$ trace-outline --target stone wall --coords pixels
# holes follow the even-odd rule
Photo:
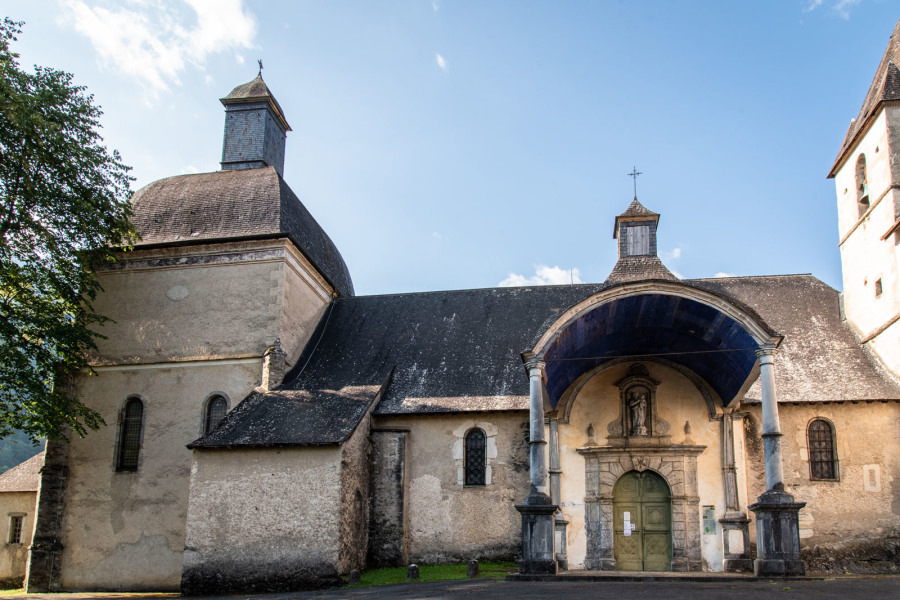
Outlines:
[[[898,244],[900,232],[886,236],[900,214],[900,155],[900,107],[886,106],[859,141],[835,176],[838,210],[839,239],[843,276],[843,304],[848,321],[857,331],[861,339],[873,338],[869,345],[896,376],[900,376],[900,321],[894,321],[900,314],[900,275],[898,271]],[[856,173],[857,161],[861,155],[865,155],[869,206],[868,213],[860,217],[857,198]]]
[[[710,533],[700,533],[701,507],[712,506],[716,522],[726,516],[721,408],[711,419],[710,405],[696,385],[683,374],[667,365],[645,362],[651,377],[659,382],[655,395],[656,411],[668,438],[646,441],[657,447],[614,448],[624,443],[613,434],[621,435],[622,401],[616,382],[625,377],[629,363],[610,366],[587,380],[567,408],[561,407],[559,430],[561,471],[561,515],[570,523],[566,526],[569,568],[611,568],[612,546],[611,542],[612,490],[617,478],[629,470],[652,470],[662,475],[673,493],[673,523],[681,529],[673,535],[674,549],[673,569],[721,571],[724,567],[723,532],[719,525]],[[736,439],[737,487],[738,502],[744,510],[747,505],[743,466],[743,445]],[[590,425],[594,434],[593,441],[587,433]],[[593,445],[597,449],[586,451],[579,450]],[[685,423],[690,423],[689,434],[685,430]],[[714,411],[717,399],[711,397]],[[602,476],[603,486],[595,479]]]
[[[365,415],[349,439],[341,447],[341,474],[340,543],[338,573],[345,576],[352,569],[362,569],[366,566],[369,514],[371,444],[369,435],[371,423],[371,416]]]
[[[18,588],[22,586],[25,577],[28,549],[31,545],[34,522],[36,496],[35,492],[5,492],[0,494],[0,589]],[[11,519],[12,515],[20,515],[24,516],[20,542],[17,544],[9,544]]]
[[[371,433],[372,444],[369,531],[367,565],[371,567],[402,566],[408,563],[407,516],[406,500],[407,464],[407,442],[408,432],[404,430],[376,430]]]
[[[786,489],[799,501],[808,503],[800,512],[800,539],[802,555],[811,571],[892,572],[900,568],[900,555],[896,552],[900,526],[900,438],[900,402],[872,402],[803,403],[779,404]],[[834,426],[838,463],[838,479],[831,481],[812,480],[810,473],[807,426],[815,418],[825,419]],[[762,470],[762,447],[748,444],[753,450],[748,455],[748,471]],[[764,478],[754,477],[749,480],[750,494],[755,497],[763,492]],[[743,406],[754,422],[759,422],[759,405]]]
[[[443,563],[473,559],[514,558],[521,553],[521,518],[514,505],[522,502],[528,491],[527,412],[445,415],[378,416],[374,424],[377,429],[404,429],[409,431],[407,439],[408,477],[405,492],[408,511],[406,536],[410,561],[420,563]],[[467,430],[480,427],[487,435],[487,484],[483,486],[465,486],[463,482],[463,439]]]
[[[260,593],[319,587],[337,584],[341,551],[345,541],[342,537],[342,450],[339,446],[226,450],[195,450],[191,476],[191,497],[187,528],[182,592],[187,595],[199,595],[244,592]]]
[[[203,434],[204,402],[213,394],[222,394],[232,409],[260,383],[263,351],[282,335],[289,361],[295,360],[330,300],[330,289],[286,239],[199,245],[179,248],[141,249],[128,253],[100,277],[104,291],[94,304],[99,312],[116,320],[101,329],[108,339],[99,341],[99,353],[94,358],[96,376],[79,376],[75,384],[79,397],[102,416],[107,425],[81,439],[71,439],[65,464],[68,474],[58,540],[64,549],[51,570],[63,590],[176,590],[180,587],[192,456],[185,446]],[[116,448],[122,407],[130,396],[142,399],[144,426],[137,471],[116,471]]]

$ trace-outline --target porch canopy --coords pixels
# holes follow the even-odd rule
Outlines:
[[[582,375],[607,363],[628,360],[663,360],[681,365],[705,380],[726,407],[743,394],[758,374],[756,351],[763,345],[778,345],[782,339],[756,313],[733,300],[681,282],[646,282],[628,283],[602,291],[569,308],[546,328],[532,350],[523,354],[524,359],[535,357],[545,361],[546,387],[550,403],[554,410],[566,391]]]

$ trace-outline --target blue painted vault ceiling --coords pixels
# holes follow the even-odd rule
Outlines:
[[[658,356],[685,366],[703,378],[726,404],[738,393],[754,366],[757,343],[738,322],[714,308],[697,301],[677,296],[660,294],[642,294],[615,300],[597,307],[579,317],[563,329],[545,353],[547,386],[552,405],[556,406],[561,396],[581,374],[611,360],[630,356],[639,361],[642,357]]]

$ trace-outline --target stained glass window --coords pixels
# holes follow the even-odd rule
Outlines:
[[[121,424],[117,471],[136,471],[138,467],[138,462],[141,439],[143,404],[139,398],[130,398],[125,406]]]
[[[204,434],[208,433],[214,430],[225,417],[227,407],[227,403],[224,397],[220,396],[215,396],[210,399],[207,405],[205,427]]]
[[[485,473],[486,467],[486,437],[483,430],[476,428],[468,431],[465,438],[465,485],[486,485]]]
[[[834,434],[831,424],[821,419],[816,419],[809,424],[808,431],[808,436],[810,463],[810,479],[825,480],[837,480],[837,460],[834,442]]]

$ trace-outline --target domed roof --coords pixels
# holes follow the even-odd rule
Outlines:
[[[132,200],[134,214],[132,220],[143,239],[135,246],[255,237],[289,237],[298,248],[341,295],[351,297],[354,293],[352,281],[346,265],[336,246],[273,167],[231,170],[171,177],[156,181],[137,191]]]

